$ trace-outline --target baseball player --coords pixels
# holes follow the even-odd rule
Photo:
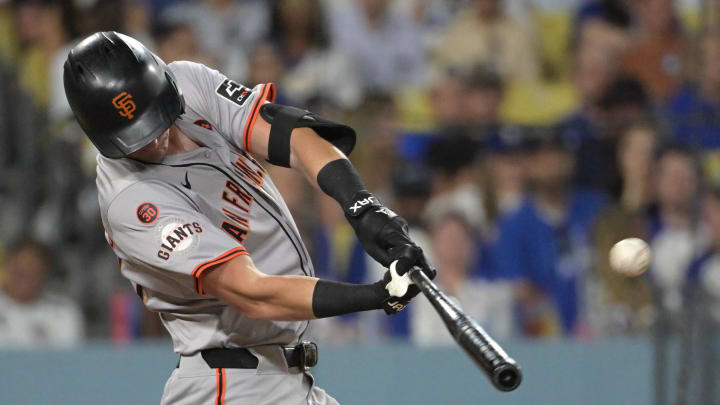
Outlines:
[[[97,183],[102,220],[108,241],[120,261],[122,274],[131,281],[147,308],[158,313],[181,357],[164,390],[161,404],[337,404],[336,400],[315,386],[308,370],[317,363],[317,345],[301,339],[312,319],[383,308],[388,314],[398,313],[420,291],[413,285],[400,297],[391,296],[386,287],[393,278],[388,272],[377,284],[358,285],[315,279],[311,261],[287,206],[257,158],[302,171],[310,181],[339,202],[367,253],[386,267],[392,263],[398,277],[417,265],[432,278],[435,273],[408,235],[406,223],[369,193],[346,156],[355,147],[355,130],[307,111],[272,103],[275,91],[273,83],[247,88],[216,71],[192,62],[175,62],[167,65],[135,39],[115,32],[101,32],[88,37],[71,50],[64,65],[65,94],[79,123],[98,150]]]

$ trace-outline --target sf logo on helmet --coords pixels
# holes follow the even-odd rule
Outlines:
[[[133,113],[136,109],[136,105],[132,99],[132,95],[126,92],[122,92],[112,99],[113,106],[117,109],[120,115],[129,119],[130,120],[134,118]]]

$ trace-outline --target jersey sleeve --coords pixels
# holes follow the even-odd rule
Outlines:
[[[194,203],[180,190],[160,181],[144,181],[133,185],[124,190],[111,202],[107,213],[108,231],[113,247],[121,260],[128,261],[134,269],[151,273],[146,275],[150,277],[170,278],[204,296],[202,279],[209,269],[241,255],[248,255],[246,249],[211,223],[205,215],[199,212]]]
[[[250,138],[262,104],[266,102],[273,102],[275,98],[275,87],[273,83],[260,84],[251,89],[227,77],[218,71],[197,63],[182,61],[169,64],[170,69],[176,78],[185,98],[186,108],[194,111],[201,117],[210,122],[225,139],[236,147],[251,152],[250,145]]]

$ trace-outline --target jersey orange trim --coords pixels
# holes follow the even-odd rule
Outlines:
[[[201,295],[205,295],[202,285],[202,277],[204,272],[210,268],[230,260],[241,255],[249,255],[245,248],[239,246],[230,250],[215,258],[202,263],[195,267],[192,273],[194,280],[195,291]]]
[[[114,250],[115,248],[115,244],[113,240],[110,236],[106,230],[104,230],[104,235],[105,233],[106,240],[111,248],[112,249]]]
[[[226,380],[226,374],[224,368],[217,368],[216,371],[216,381],[217,391],[215,405],[225,405]]]
[[[222,371],[222,385],[221,404],[219,405],[225,405],[225,397],[227,388],[226,379],[226,374],[227,374],[223,368]]]
[[[272,83],[262,84],[261,94],[255,102],[251,111],[251,113],[243,132],[243,137],[244,149],[249,152],[252,153],[250,145],[251,145],[251,136],[260,108],[265,101],[274,102],[275,98],[275,85]]]

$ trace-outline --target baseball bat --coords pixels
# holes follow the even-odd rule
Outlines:
[[[417,267],[410,271],[409,277],[420,289],[436,310],[444,322],[448,330],[455,340],[467,353],[487,376],[495,387],[502,391],[511,391],[517,388],[522,380],[522,374],[518,365],[484,330],[480,325],[467,315],[454,303]]]

